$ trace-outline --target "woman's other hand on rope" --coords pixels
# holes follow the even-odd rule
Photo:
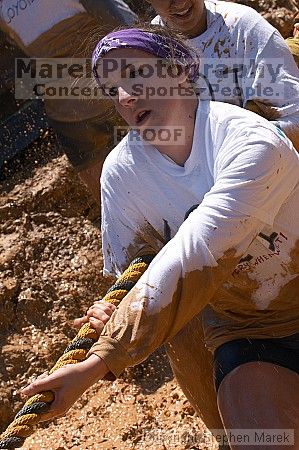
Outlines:
[[[101,300],[97,300],[86,312],[84,316],[81,317],[74,320],[74,327],[79,328],[84,324],[88,322],[90,323],[91,327],[95,329],[99,336],[100,335],[105,325],[109,320],[113,312],[115,311],[116,307],[112,304]]]
[[[49,390],[54,393],[55,398],[50,407],[49,412],[42,415],[41,421],[47,421],[64,415],[87,389],[99,380],[103,378],[109,371],[104,361],[96,355],[92,355],[84,361],[73,365],[69,364],[57,370],[48,376],[43,375],[39,377],[28,386],[21,391],[25,396],[32,396],[38,393]]]

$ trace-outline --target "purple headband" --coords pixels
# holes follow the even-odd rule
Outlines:
[[[195,52],[184,47],[177,41],[171,38],[150,32],[145,32],[136,28],[131,28],[117,31],[110,33],[98,42],[92,56],[92,69],[96,80],[100,85],[99,77],[97,71],[97,61],[113,49],[122,48],[130,48],[142,50],[159,58],[170,60],[176,60],[189,69],[189,79],[194,82],[197,77],[199,69],[199,62]]]

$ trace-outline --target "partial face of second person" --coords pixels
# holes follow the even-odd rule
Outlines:
[[[190,38],[195,37],[203,33],[207,29],[206,9],[204,4],[204,0],[147,0],[153,8],[161,17],[163,21],[168,27],[180,32]]]

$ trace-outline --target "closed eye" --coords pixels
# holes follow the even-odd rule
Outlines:
[[[116,98],[118,95],[118,88],[115,86],[113,86],[101,85],[102,93],[103,91],[104,96],[112,98]]]
[[[143,76],[144,74],[144,65],[139,65],[139,67],[134,64],[130,63],[128,63],[121,68],[121,70],[120,74],[122,79],[133,79],[138,77],[139,76]]]
[[[139,67],[136,71],[136,69],[131,70],[129,73],[129,78],[132,79],[133,79],[139,76],[142,76],[144,72],[142,67]]]

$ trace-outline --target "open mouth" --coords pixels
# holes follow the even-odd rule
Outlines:
[[[192,5],[189,7],[184,9],[184,10],[173,13],[171,14],[175,17],[181,19],[185,19],[190,17],[192,13],[192,9],[193,7]]]
[[[151,112],[150,110],[143,110],[138,113],[136,117],[136,125],[141,125],[146,121],[149,116]]]

